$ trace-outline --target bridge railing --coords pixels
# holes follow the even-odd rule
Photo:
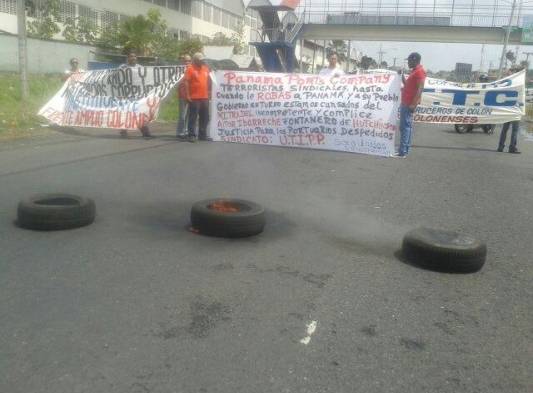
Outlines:
[[[304,23],[323,24],[395,25],[429,25],[479,27],[500,27],[508,25],[511,13],[511,6],[504,0],[486,0],[481,4],[476,4],[476,0],[353,0],[303,0],[297,12]],[[531,2],[519,2],[519,6],[516,8],[511,26],[522,26],[525,17],[533,15],[533,7]]]

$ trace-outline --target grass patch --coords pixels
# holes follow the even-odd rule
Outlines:
[[[171,122],[177,122],[179,111],[179,105],[177,96],[176,89],[172,89],[169,94],[162,103],[159,113],[158,120],[162,121]]]
[[[12,73],[0,73],[0,133],[8,132],[13,133],[19,131],[26,131],[37,126],[45,121],[37,115],[38,110],[58,91],[63,82],[60,75],[29,75],[29,83],[30,95],[27,103],[23,104],[21,100],[21,93],[20,82],[18,74]]]

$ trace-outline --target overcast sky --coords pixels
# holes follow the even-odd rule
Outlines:
[[[434,71],[455,69],[456,62],[471,63],[474,70],[480,69],[480,65],[485,72],[492,62],[492,68],[498,68],[502,49],[502,45],[485,45],[482,58],[482,45],[472,44],[427,43],[419,42],[408,43],[394,42],[376,42],[352,41],[352,45],[364,54],[379,60],[380,43],[384,52],[383,59],[392,65],[395,57],[397,65],[401,64],[410,52],[415,51],[421,53],[424,66]],[[454,14],[470,14],[470,7],[474,1],[475,7],[475,15],[479,18],[488,18],[492,15],[500,16],[500,20],[508,20],[510,15],[512,0],[440,0],[436,0],[435,16],[448,16],[451,11],[451,5],[454,4]],[[305,8],[315,13],[337,13],[358,11],[361,4],[365,13],[377,13],[377,0],[302,0],[300,9]],[[382,7],[381,14],[394,14],[397,3],[399,12],[406,14],[413,13],[415,2],[417,6],[417,15],[433,13],[434,0],[381,0]],[[516,10],[515,17],[533,14],[533,1],[523,0],[523,4],[520,10]],[[533,51],[533,46],[520,46],[518,50],[518,60],[526,60],[524,52]],[[517,50],[516,46],[509,46],[509,50]],[[246,6],[250,0],[244,0]],[[533,61],[533,54],[529,59]]]

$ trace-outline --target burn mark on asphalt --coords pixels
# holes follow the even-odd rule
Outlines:
[[[327,281],[331,278],[331,274],[320,274],[318,275],[310,273],[302,277],[303,280],[310,283],[315,285],[319,288],[323,288],[326,284]]]
[[[275,271],[280,274],[285,275],[294,276],[292,277],[298,276],[298,275],[300,272],[296,270],[292,270],[292,269],[286,266],[277,265]]]
[[[162,331],[156,334],[157,337],[162,338],[166,340],[171,339],[176,339],[185,336],[191,336],[198,339],[206,338],[215,327],[221,322],[230,321],[230,317],[231,309],[227,306],[217,301],[210,302],[200,298],[192,302],[190,306],[190,310],[191,320],[187,326],[173,326]]]
[[[373,337],[377,335],[376,329],[376,325],[368,325],[370,326],[366,326],[360,329],[361,331],[361,332],[370,337]]]
[[[213,266],[212,269],[213,271],[218,272],[222,272],[232,270],[234,267],[232,263],[226,262],[228,263],[221,263]]]
[[[424,342],[417,340],[406,338],[401,338],[400,340],[400,344],[404,346],[406,348],[413,351],[422,351],[425,349],[426,345]]]
[[[443,322],[435,322],[434,325],[436,327],[445,333],[449,335],[455,335],[455,331],[451,328],[449,327],[447,323]]]
[[[230,308],[219,302],[205,303],[201,301],[196,301],[191,304],[192,321],[187,328],[188,332],[196,338],[204,338],[208,336],[210,332],[219,322],[231,320],[229,319]]]
[[[303,273],[287,266],[278,265],[274,268],[263,269],[253,264],[248,264],[248,268],[257,272],[262,273],[276,273],[282,276],[288,276],[296,278],[298,277],[307,282],[314,285],[319,288],[323,288],[327,282],[332,276],[331,274],[325,274]]]
[[[136,382],[131,385],[131,393],[150,393],[151,391],[146,385],[142,383]]]

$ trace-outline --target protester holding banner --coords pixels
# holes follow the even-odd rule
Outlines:
[[[69,79],[72,75],[82,73],[86,71],[82,69],[79,66],[79,60],[76,58],[72,58],[69,63],[71,68],[65,71],[65,75],[63,79],[65,80]]]
[[[519,121],[517,120],[515,121],[507,122],[503,125],[500,136],[499,143],[497,150],[499,152],[504,152],[505,142],[506,142],[508,129],[511,127],[512,129],[510,143],[508,150],[509,153],[514,154],[518,154],[522,153],[517,149],[517,144],[519,128]],[[522,70],[520,67],[516,67],[509,70],[508,76],[521,71]]]
[[[343,70],[338,65],[338,60],[337,55],[335,52],[331,52],[328,57],[329,67],[325,68],[322,69],[319,73],[320,76],[329,77],[339,77],[344,75],[345,74]]]
[[[407,80],[402,72],[402,80],[404,85],[401,96],[400,117],[400,143],[399,150],[395,157],[404,158],[409,154],[409,149],[411,144],[413,128],[413,117],[416,109],[421,100],[426,74],[424,69],[421,64],[421,54],[414,52],[408,56],[408,66],[412,70]]]
[[[142,67],[137,63],[137,57],[135,51],[129,51],[127,58],[127,63],[120,66],[120,68],[129,68],[137,70],[136,72],[138,73],[138,69]],[[143,124],[139,129],[141,133],[144,138],[152,138],[149,128],[147,124]],[[122,137],[127,137],[127,130],[124,129],[119,132]],[[132,73],[135,75],[135,72]]]
[[[182,78],[178,85],[178,108],[179,112],[178,117],[178,121],[176,133],[177,138],[181,138],[185,137],[186,133],[185,129],[187,125],[188,114],[189,108],[189,103],[187,100],[187,93],[185,81],[185,78]],[[184,55],[182,58],[182,62],[187,68],[191,63],[191,57],[188,55]]]
[[[204,58],[203,54],[198,52],[194,54],[191,65],[187,69],[184,76],[186,89],[187,99],[189,103],[188,136],[189,142],[196,142],[195,126],[198,118],[199,123],[198,140],[210,140],[207,136],[207,127],[209,120],[209,92],[210,72],[209,68],[204,62]]]

